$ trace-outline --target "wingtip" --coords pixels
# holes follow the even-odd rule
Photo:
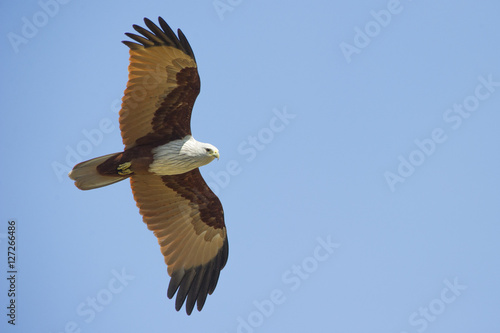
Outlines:
[[[163,45],[172,46],[179,49],[192,58],[196,63],[194,53],[185,36],[180,29],[177,30],[178,34],[176,34],[161,16],[158,16],[159,27],[151,20],[146,17],[143,18],[145,24],[151,31],[148,30],[136,24],[132,25],[133,29],[138,32],[141,36],[133,34],[126,33],[127,37],[133,39],[136,43],[133,44],[122,42],[132,49],[135,49],[143,47],[149,47],[159,45]]]
[[[162,24],[166,24],[166,21],[160,16],[158,16],[158,20],[160,23],[160,24],[164,23]]]

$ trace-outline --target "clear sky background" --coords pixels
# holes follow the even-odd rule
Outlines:
[[[500,3],[496,1],[249,1],[245,0],[195,1],[29,1],[0,3],[1,58],[0,191],[0,331],[5,332],[344,332],[414,333],[419,332],[500,332],[500,286],[500,129]],[[143,16],[156,20],[161,15],[175,30],[181,27],[194,49],[202,82],[202,90],[194,108],[192,127],[196,139],[217,145],[222,158],[202,168],[202,174],[219,196],[225,209],[230,249],[229,260],[202,312],[176,312],[166,293],[169,278],[155,236],[145,226],[133,199],[128,181],[88,192],[79,191],[65,174],[79,161],[122,150],[117,113],[127,78],[128,48],[120,42],[135,24],[143,25]],[[8,325],[7,222],[16,219],[16,326]]]

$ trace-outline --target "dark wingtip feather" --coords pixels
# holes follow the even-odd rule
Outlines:
[[[172,273],[170,282],[168,287],[167,294],[168,299],[172,299],[180,285],[185,274],[184,270],[180,270]]]
[[[212,294],[217,284],[220,275],[220,271],[224,268],[228,258],[228,241],[226,237],[222,247],[214,258],[205,264],[190,268],[186,270],[173,271],[166,295],[171,299],[177,293],[175,303],[175,307],[178,312],[181,308],[186,301],[186,313],[190,315],[196,303],[198,311],[201,311],[206,301],[207,295]]]
[[[174,47],[182,51],[187,55],[192,57],[195,62],[195,58],[194,53],[190,45],[182,31],[178,30],[178,37],[162,17],[158,17],[160,28],[154,22],[147,18],[144,18],[144,23],[150,30],[150,31],[136,24],[132,25],[133,29],[143,36],[139,36],[131,33],[124,33],[130,38],[139,43],[124,41],[122,42],[133,50],[141,47],[151,47],[165,45]]]
[[[130,33],[125,33],[128,37],[145,46],[146,47],[154,46],[155,44],[154,42],[148,39],[141,36]]]
[[[195,58],[194,53],[187,39],[183,33],[179,28],[178,31],[179,41],[185,51],[184,52],[189,55],[193,57],[194,60]]]
[[[205,283],[206,279],[206,273],[208,269],[212,266],[209,264],[208,265],[198,266],[195,273],[196,277],[191,286],[188,293],[186,303],[186,312],[191,313],[197,300],[201,290],[201,286]]]
[[[193,281],[196,275],[196,269],[188,269],[181,283],[177,292],[177,295],[175,303],[175,307],[177,311],[179,311],[183,304],[193,283]],[[186,312],[187,311],[189,316],[190,313],[188,308],[186,308]]]
[[[140,48],[144,47],[143,46],[134,42],[128,41],[122,41],[123,45],[124,44],[128,47],[133,50]]]
[[[208,293],[208,288],[210,280],[208,279],[209,275],[208,273],[213,269],[214,263],[212,262],[206,269],[200,285],[196,300],[197,306],[198,311],[201,311],[205,303]]]

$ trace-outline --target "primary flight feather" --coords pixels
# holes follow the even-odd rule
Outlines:
[[[178,37],[160,16],[158,26],[146,17],[144,21],[149,30],[136,25],[132,26],[140,35],[126,33],[133,41],[123,41],[130,49],[129,77],[123,99],[119,118],[121,134],[125,148],[123,152],[106,155],[77,164],[69,174],[79,189],[88,190],[106,186],[130,177],[133,194],[144,221],[157,237],[171,278],[166,295],[171,298],[177,293],[175,307],[178,311],[186,302],[186,313],[190,315],[196,303],[198,311],[203,308],[207,295],[214,291],[221,271],[225,265],[228,257],[228,243],[222,206],[217,196],[212,192],[203,179],[198,168],[219,157],[219,151],[215,146],[195,140],[191,133],[190,124],[192,108],[200,90],[200,83],[195,56],[184,34],[178,29]]]

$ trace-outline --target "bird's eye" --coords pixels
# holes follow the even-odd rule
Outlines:
[[[205,148],[206,152],[210,153],[211,151],[212,153],[212,149],[208,148]]]

